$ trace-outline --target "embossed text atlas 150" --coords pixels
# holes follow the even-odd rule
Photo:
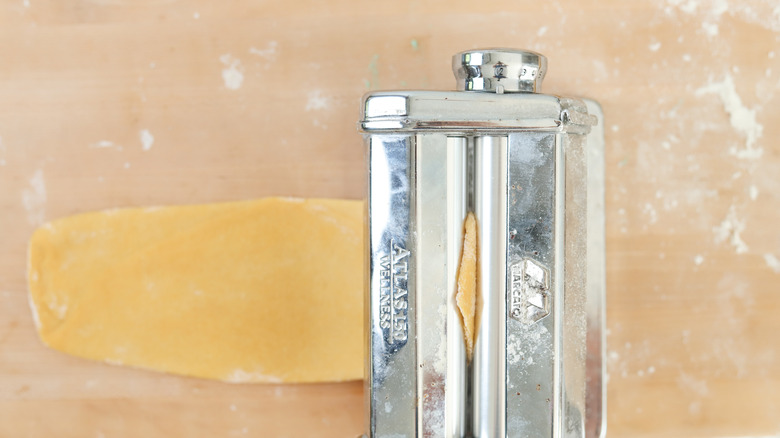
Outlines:
[[[604,218],[603,117],[599,105],[591,100],[540,94],[540,87],[547,65],[545,57],[534,52],[503,49],[465,51],[452,57],[458,91],[395,91],[370,93],[364,97],[360,128],[366,140],[369,174],[367,234],[366,358],[367,437],[597,437],[605,434],[604,351]],[[463,332],[468,317],[455,301],[464,242],[464,221],[471,211],[476,219],[476,280],[473,355],[469,361]]]

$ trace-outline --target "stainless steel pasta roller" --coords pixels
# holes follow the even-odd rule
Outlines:
[[[452,57],[457,86],[456,91],[387,91],[370,93],[363,98],[360,128],[364,135],[368,160],[366,299],[366,388],[368,437],[596,437],[605,434],[604,309],[605,284],[603,118],[599,105],[592,100],[541,94],[541,84],[548,65],[545,57],[535,52],[506,49],[467,50]],[[464,218],[473,211],[477,223],[476,308],[473,357],[469,362],[464,341],[463,318],[455,301],[464,235]]]

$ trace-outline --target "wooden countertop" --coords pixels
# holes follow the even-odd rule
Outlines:
[[[103,1],[13,0],[0,5],[0,437],[163,437],[178,436],[349,437],[361,432],[363,419],[361,383],[310,385],[232,385],[98,364],[48,350],[38,341],[28,308],[25,282],[26,244],[33,229],[44,221],[84,211],[118,207],[218,202],[275,195],[360,198],[364,180],[363,148],[356,127],[360,95],[374,89],[451,89],[450,55],[459,50],[486,46],[522,47],[545,53],[550,65],[545,91],[596,98],[604,105],[607,133],[609,436],[760,436],[780,433],[780,197],[780,14],[768,1],[651,1],[453,2],[405,0],[390,2],[315,2]]]

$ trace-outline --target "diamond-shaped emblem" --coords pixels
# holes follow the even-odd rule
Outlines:
[[[511,266],[511,281],[509,311],[509,317],[529,324],[539,321],[550,313],[549,274],[548,270],[536,261],[530,259],[526,259]]]

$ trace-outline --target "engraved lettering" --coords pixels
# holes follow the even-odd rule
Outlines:
[[[382,329],[390,329],[391,327],[392,312],[390,296],[391,283],[390,256],[383,256],[380,260],[380,271],[379,276],[380,296],[379,309],[380,313],[379,318],[379,324]]]
[[[521,262],[514,264],[511,268],[511,281],[509,297],[509,316],[525,323],[529,324],[539,321],[550,313],[549,275],[548,270],[534,260],[526,259]]]
[[[494,68],[494,77],[498,79],[501,79],[506,77],[506,64],[501,63],[503,62],[499,62],[493,66]]]
[[[379,309],[379,324],[385,334],[386,342],[391,345],[403,344],[408,338],[408,323],[407,319],[408,299],[408,267],[410,252],[398,244],[391,240],[389,247],[389,254],[380,258],[379,284],[380,288]]]
[[[407,326],[406,315],[400,315],[395,321],[395,326],[392,328],[394,329],[393,334],[393,338],[398,341],[406,341],[407,337],[408,330]]]

